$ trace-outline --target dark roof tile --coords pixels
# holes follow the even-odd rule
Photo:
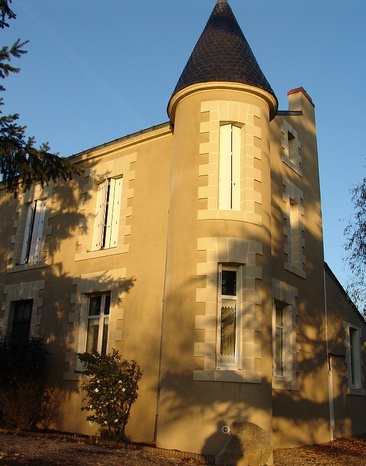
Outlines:
[[[229,5],[226,0],[218,0],[216,5],[184,69],[172,95],[193,84],[216,81],[235,82],[251,85],[259,88],[275,96],[271,87],[260,68],[254,55]]]

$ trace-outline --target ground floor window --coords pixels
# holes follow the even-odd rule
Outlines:
[[[97,351],[102,354],[106,354],[107,350],[109,320],[111,296],[110,292],[89,296],[88,322],[87,331],[86,352]]]
[[[17,339],[26,340],[29,338],[30,332],[31,319],[33,303],[33,300],[23,300],[21,301],[16,301],[13,303],[14,307],[14,315],[12,328],[11,335],[17,338]]]
[[[295,340],[293,306],[287,303],[276,300],[274,300],[273,307],[273,317],[272,321],[273,335],[273,374],[275,386],[278,388],[282,385],[288,388],[290,383],[295,382],[295,372],[296,361],[295,357],[296,351],[294,346],[295,344]]]
[[[240,351],[241,329],[240,317],[241,317],[240,307],[241,303],[241,267],[226,265],[220,265],[219,268],[218,331],[218,367],[228,369],[238,369],[240,362]]]
[[[346,323],[345,325],[346,337],[346,357],[348,377],[348,385],[351,390],[356,389],[362,389],[362,369],[361,346],[361,329],[354,325]]]

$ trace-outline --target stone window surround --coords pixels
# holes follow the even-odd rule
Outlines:
[[[285,311],[286,317],[285,339],[287,340],[285,346],[287,365],[284,376],[277,376],[273,373],[272,387],[276,389],[299,390],[298,376],[299,366],[297,359],[298,350],[297,337],[299,330],[297,322],[298,315],[297,297],[298,299],[298,289],[285,282],[276,279],[272,279],[272,293],[274,304],[277,302],[283,305]],[[275,316],[273,315],[272,327],[273,331],[273,341],[274,343],[275,320]],[[274,362],[275,354],[273,354],[273,368],[274,366]]]
[[[262,278],[262,268],[257,265],[257,256],[262,254],[262,244],[256,241],[232,237],[209,237],[198,239],[198,251],[206,251],[206,261],[197,264],[197,276],[206,276],[206,287],[196,289],[196,302],[205,304],[205,315],[196,315],[195,324],[196,330],[204,331],[204,341],[194,343],[194,356],[203,360],[203,370],[195,370],[193,376],[194,380],[257,383],[261,383],[261,372],[257,370],[261,357],[260,331],[262,326],[261,315],[257,308],[262,306],[262,295],[257,289],[257,281]],[[242,285],[242,339],[240,370],[233,370],[217,369],[217,341],[218,297],[218,267],[219,263],[228,264],[239,264],[243,266]]]
[[[78,237],[78,251],[75,256],[75,261],[101,257],[128,252],[129,248],[128,239],[127,239],[130,234],[130,226],[129,222],[132,214],[132,208],[129,203],[134,194],[134,189],[130,186],[135,177],[134,163],[137,158],[137,153],[132,153],[117,157],[108,161],[99,163],[91,168],[86,169],[84,173],[85,183],[82,188],[82,192],[86,200],[80,208],[80,213],[82,218],[79,225],[81,233]],[[117,247],[107,248],[99,250],[92,250],[92,246],[94,229],[94,222],[96,209],[98,185],[107,178],[115,178],[117,177],[123,177],[123,185],[119,227],[118,242]]]
[[[261,129],[258,123],[261,117],[260,108],[254,105],[235,101],[206,101],[201,104],[201,118],[200,129],[201,139],[208,142],[201,142],[199,149],[200,156],[209,159],[204,163],[200,163],[198,176],[207,178],[207,184],[198,188],[198,197],[200,201],[206,201],[207,208],[198,210],[198,219],[224,219],[228,218],[258,224],[262,224],[262,218],[256,211],[256,205],[262,202],[260,189],[261,177],[261,171],[256,167],[256,161],[260,161],[262,156],[259,144],[255,145],[255,139],[261,139]],[[241,128],[241,193],[241,211],[227,211],[219,210],[219,165],[220,143],[220,126],[224,123],[231,123]]]
[[[79,380],[82,376],[81,372],[82,368],[81,364],[77,357],[77,353],[84,353],[86,345],[88,318],[88,295],[95,293],[111,292],[107,353],[116,342],[123,340],[122,339],[121,321],[123,321],[123,295],[125,287],[126,272],[126,268],[122,268],[101,272],[95,272],[81,275],[74,278],[73,283],[76,287],[76,293],[71,295],[70,304],[72,311],[69,315],[69,331],[66,338],[66,342],[67,348],[65,356],[65,361],[68,365],[68,370],[64,374],[64,380]]]
[[[4,314],[3,319],[0,319],[0,328],[2,328],[2,335],[4,336],[10,333],[10,327],[12,323],[11,308],[11,303],[15,301],[33,300],[32,315],[31,319],[30,332],[31,335],[40,335],[42,316],[37,310],[43,307],[43,298],[41,294],[45,287],[45,280],[37,280],[33,281],[20,283],[4,286],[4,294],[5,298],[2,304],[1,310]]]
[[[47,200],[47,203],[52,202],[52,198],[54,183],[52,182],[42,188],[42,186],[38,184],[33,185],[29,190],[19,193],[14,224],[15,233],[11,239],[11,243],[13,246],[10,250],[7,262],[13,265],[8,269],[8,273],[37,268],[46,266],[49,248],[46,237],[52,234],[52,227],[48,225],[49,221],[52,217],[51,210],[47,205],[44,220],[44,225],[42,234],[41,253],[42,258],[38,261],[27,264],[20,264],[21,255],[24,239],[24,232],[25,230],[28,207],[30,203],[36,200]]]

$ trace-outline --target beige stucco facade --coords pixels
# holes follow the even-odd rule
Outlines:
[[[81,409],[80,384],[84,377],[76,353],[86,351],[89,297],[111,293],[107,349],[117,348],[126,359],[136,359],[144,373],[126,432],[132,441],[149,443],[168,448],[215,455],[227,438],[220,429],[234,421],[250,421],[271,432],[274,447],[327,441],[337,436],[366,432],[365,357],[361,350],[352,360],[349,339],[356,338],[359,351],[366,338],[366,325],[324,262],[320,190],[314,104],[302,87],[289,91],[289,109],[277,112],[277,101],[268,91],[237,83],[218,82],[191,85],[172,96],[168,109],[170,121],[73,156],[72,160],[85,168],[84,174],[72,181],[53,183],[43,189],[37,186],[15,199],[2,189],[0,195],[0,334],[10,335],[17,301],[32,301],[31,333],[45,335],[50,356],[50,380],[64,401],[55,429],[94,434],[97,426],[89,426]],[[240,140],[237,208],[221,209],[221,126],[234,125]],[[225,268],[236,273],[235,353],[231,364],[223,362],[220,275]],[[107,180],[118,180],[122,190],[112,205],[118,214],[110,246],[95,248],[100,197],[99,188]],[[36,254],[24,261],[27,209],[36,200],[46,205]],[[357,379],[350,381],[350,364],[357,365]]]

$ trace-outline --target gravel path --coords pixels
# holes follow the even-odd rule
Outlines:
[[[193,454],[143,447],[132,449],[117,448],[111,444],[96,444],[95,439],[69,435],[28,435],[9,433],[0,430],[0,466],[7,466],[110,466],[140,466],[161,465],[172,466],[195,465],[208,465],[212,464]],[[327,466],[366,466],[366,435],[358,437],[342,439],[319,445],[287,449],[279,449],[274,451],[274,466],[302,466],[306,465]]]

